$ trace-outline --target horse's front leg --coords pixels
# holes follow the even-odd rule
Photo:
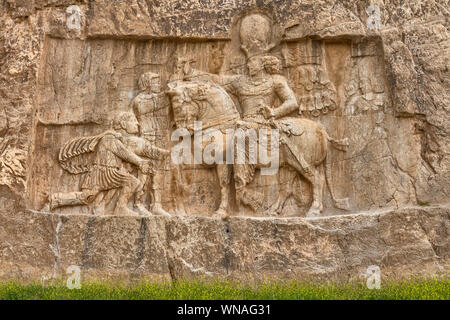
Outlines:
[[[177,197],[182,197],[184,196],[186,191],[186,187],[184,183],[183,170],[183,165],[181,164],[179,165],[175,165],[172,169],[172,173],[174,181],[174,187],[175,191],[173,195],[173,202],[175,209],[175,211],[176,215],[180,216],[184,216],[187,214],[185,208],[183,199],[181,199]]]
[[[216,169],[219,181],[221,192],[221,201],[219,207],[215,212],[216,216],[224,217],[228,215],[229,194],[229,190],[231,179],[231,165],[223,164],[217,164]]]

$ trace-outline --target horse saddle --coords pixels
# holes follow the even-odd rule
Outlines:
[[[303,134],[304,132],[304,128],[296,123],[295,121],[290,121],[289,117],[288,119],[281,119],[277,121],[278,123],[279,129],[284,133],[289,136],[293,135],[295,136],[299,136]]]

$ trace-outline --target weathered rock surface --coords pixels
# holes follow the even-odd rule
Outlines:
[[[444,275],[449,273],[450,241],[449,207],[412,207],[399,210],[321,218],[256,218],[232,217],[226,220],[204,217],[160,217],[140,218],[117,216],[91,217],[80,215],[59,215],[34,212],[23,212],[14,217],[0,215],[0,246],[1,279],[39,280],[43,277],[64,276],[68,265],[80,266],[83,278],[126,279],[149,278],[178,279],[186,277],[226,278],[246,280],[283,279],[359,279],[370,264],[379,266],[383,276],[400,278],[415,275]]]
[[[335,179],[345,181],[337,192],[353,198],[353,210],[366,210],[389,206],[448,203],[450,191],[449,160],[449,93],[448,58],[449,54],[448,5],[447,1],[405,1],[400,4],[389,2],[347,1],[206,1],[20,1],[7,0],[0,4],[0,19],[3,29],[0,38],[0,174],[1,196],[7,202],[13,199],[33,209],[42,206],[43,196],[53,182],[39,181],[40,176],[56,175],[60,172],[50,172],[34,158],[50,157],[51,167],[56,167],[54,153],[61,143],[59,138],[98,130],[84,128],[82,124],[97,123],[104,112],[128,102],[127,93],[133,91],[138,75],[125,70],[145,70],[146,65],[161,66],[164,74],[168,62],[163,52],[172,52],[183,39],[209,39],[218,43],[230,41],[234,22],[246,9],[261,8],[273,15],[283,41],[301,41],[308,38],[353,41],[357,39],[376,39],[381,44],[383,61],[376,66],[378,71],[385,69],[387,104],[383,113],[343,114],[338,126],[334,122],[334,117],[317,119],[335,134],[350,136],[352,149],[345,158],[335,155]],[[42,135],[53,134],[54,126],[73,123],[65,118],[65,108],[80,108],[85,114],[78,129],[56,134],[50,146],[40,144]],[[190,44],[193,55],[202,52],[208,61],[224,55],[223,43],[214,48],[214,42]],[[381,18],[379,30],[367,28],[368,4],[379,4]],[[80,29],[68,29],[66,8],[70,5],[78,5],[80,9]],[[62,119],[47,126],[40,124],[41,108],[59,113]],[[363,72],[370,72],[372,52],[362,44],[363,50],[353,56],[361,58]],[[331,58],[345,55],[345,47],[329,48]],[[96,53],[113,51],[120,54],[117,61]],[[166,39],[163,44],[150,45],[152,39]],[[93,106],[100,109],[100,114],[89,114]],[[367,130],[368,137],[351,135]],[[147,50],[158,50],[156,55],[149,54]],[[336,61],[335,65],[341,66],[345,61]],[[68,114],[79,118],[77,111]],[[351,119],[368,124],[356,124]],[[384,196],[376,190],[385,190]],[[117,89],[119,78],[123,82]],[[33,165],[43,168],[36,171]],[[128,50],[133,56],[125,56]]]
[[[447,0],[400,1],[274,0],[172,0],[168,1],[128,0],[5,0],[0,2],[0,203],[0,279],[38,279],[62,275],[68,265],[80,265],[85,277],[165,277],[202,276],[259,279],[269,276],[293,278],[310,277],[357,277],[371,264],[379,265],[383,273],[404,276],[417,273],[448,275],[450,179],[450,54],[449,5]],[[126,110],[137,93],[140,75],[149,71],[158,73],[165,83],[173,73],[173,62],[177,53],[187,53],[199,59],[195,68],[215,74],[243,73],[245,58],[240,49],[238,22],[247,12],[262,12],[274,20],[273,35],[278,44],[272,53],[282,61],[282,73],[300,101],[305,96],[331,98],[333,110],[316,105],[302,115],[322,124],[334,138],[349,138],[350,145],[347,154],[334,150],[328,154],[336,195],[350,199],[350,212],[334,208],[329,193],[324,198],[324,217],[316,219],[282,218],[293,212],[304,216],[311,201],[311,191],[304,179],[283,167],[277,179],[256,176],[253,189],[261,189],[266,197],[264,205],[271,206],[275,199],[285,197],[277,218],[241,217],[239,211],[225,221],[211,217],[220,200],[219,181],[213,169],[186,171],[186,192],[163,191],[162,205],[174,212],[173,202],[182,202],[191,216],[139,218],[107,215],[103,216],[87,215],[87,209],[78,207],[63,208],[55,213],[39,212],[52,192],[75,192],[81,181],[80,177],[67,174],[58,164],[58,152],[64,143],[75,137],[97,134],[109,129],[113,112]],[[379,28],[369,27],[371,5],[378,5],[380,12]],[[167,174],[164,183],[167,187],[174,180]]]

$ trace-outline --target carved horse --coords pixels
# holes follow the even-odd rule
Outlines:
[[[267,127],[276,128],[280,130],[279,166],[289,166],[308,180],[312,186],[313,196],[312,203],[307,215],[308,217],[319,216],[323,209],[323,196],[325,184],[327,184],[335,206],[341,209],[348,209],[348,199],[335,199],[331,178],[331,172],[328,154],[329,144],[339,150],[346,151],[348,144],[346,140],[336,140],[330,137],[321,125],[311,120],[298,118],[284,118],[284,119],[268,121]],[[212,127],[220,129],[226,128],[234,128],[239,122],[239,114],[232,100],[223,88],[217,85],[202,81],[179,82],[167,92],[171,98],[175,121],[178,127],[189,127],[188,123],[195,121],[205,122],[204,129]],[[259,164],[251,165],[245,164],[234,164],[234,175],[238,202],[248,206],[255,211],[261,210],[262,199],[251,194],[245,188],[253,179],[255,170],[264,166]],[[228,194],[230,167],[226,165],[217,165],[217,171],[221,185],[221,203],[217,213],[225,214],[228,203]],[[224,152],[230,147],[234,148],[234,144],[228,145],[224,143]]]
[[[192,136],[194,133],[193,121],[201,121],[203,130],[213,129],[220,130],[223,134],[226,129],[233,128],[240,115],[233,101],[223,88],[211,82],[205,81],[178,81],[169,84],[169,89],[167,93],[170,97],[176,128],[187,128]],[[232,168],[230,164],[207,164],[203,163],[195,166],[206,167],[215,167],[220,185],[221,193],[221,199],[219,207],[215,213],[223,217],[227,214],[229,201],[228,199],[231,180]],[[223,149],[218,156],[224,159],[227,151],[227,145],[226,140],[222,141]],[[178,172],[178,180],[182,179],[182,175]],[[181,169],[189,166],[190,165],[182,164]],[[205,146],[202,146],[202,154]],[[227,136],[224,133],[223,138]]]

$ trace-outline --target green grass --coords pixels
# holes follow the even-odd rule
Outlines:
[[[138,300],[142,299],[151,300],[159,300],[200,299],[211,300],[220,299],[225,300],[236,299],[240,300],[255,299],[290,299],[294,300],[323,299],[356,299],[360,300],[395,299],[403,300],[414,299],[439,299],[448,300],[450,296],[450,281],[446,279],[416,279],[383,283],[380,290],[368,290],[364,283],[356,283],[338,284],[334,283],[318,284],[291,281],[267,283],[256,285],[250,285],[234,282],[222,282],[182,281],[175,284],[160,282],[143,282],[132,285],[117,283],[93,282],[83,283],[80,290],[68,290],[62,281],[55,285],[45,287],[40,284],[33,283],[29,284],[22,284],[15,282],[6,282],[0,283],[0,299],[17,300],[29,299],[34,300],[39,299],[48,300],[59,299],[104,300],[115,299],[119,300],[126,299]]]

